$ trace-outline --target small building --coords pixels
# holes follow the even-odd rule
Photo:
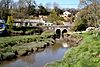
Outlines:
[[[19,26],[17,27],[24,26],[35,26],[39,23],[42,22],[38,19],[15,19],[14,22],[14,26]]]
[[[64,17],[70,17],[71,15],[71,13],[67,11],[66,10],[63,14]]]
[[[14,22],[14,26],[19,26],[17,27],[24,26],[37,26],[38,24],[42,24],[44,26],[52,26],[54,24],[49,22],[48,23],[47,18],[39,17],[41,18],[35,19],[15,19]]]
[[[65,11],[62,16],[63,17],[65,22],[71,22],[71,15],[73,14],[69,13],[71,12]]]
[[[44,26],[52,26],[54,24],[46,21],[45,22],[46,18],[45,20],[42,18],[41,19],[41,24],[42,22]]]

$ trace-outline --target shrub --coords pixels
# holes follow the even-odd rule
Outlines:
[[[87,25],[86,24],[87,20],[83,18],[82,19],[78,20],[80,19],[76,19],[74,24],[75,26],[74,25],[73,30],[77,31],[81,31],[85,30]]]

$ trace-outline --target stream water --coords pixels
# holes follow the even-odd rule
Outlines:
[[[64,54],[68,49],[68,48],[63,47],[63,43],[67,45],[67,44],[64,40],[60,41],[62,40],[58,40],[54,46],[46,48],[44,51],[29,55],[29,56],[22,57],[12,61],[6,61],[2,63],[2,67],[45,67],[43,66],[47,63],[53,62],[59,60],[61,60],[63,58]]]

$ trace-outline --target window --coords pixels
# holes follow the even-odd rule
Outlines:
[[[1,23],[0,24],[0,29],[5,28],[5,24]]]

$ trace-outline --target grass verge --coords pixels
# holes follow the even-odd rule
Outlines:
[[[83,42],[81,43],[82,44],[76,47],[72,47],[69,51],[66,52],[64,58],[60,61],[58,61],[52,64],[49,64],[45,67],[100,67],[100,32],[96,32],[92,31],[92,32],[81,34],[79,35],[83,37]]]

